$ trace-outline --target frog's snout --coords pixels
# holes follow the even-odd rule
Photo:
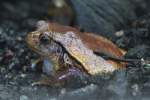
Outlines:
[[[34,48],[38,43],[39,42],[39,38],[40,32],[35,31],[33,32],[28,33],[25,40],[27,44],[30,48]]]
[[[33,38],[31,37],[33,37],[32,33],[28,33],[25,39],[26,42],[28,46],[32,46],[33,42]]]

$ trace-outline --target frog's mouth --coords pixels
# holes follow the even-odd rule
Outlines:
[[[39,38],[40,32],[39,31],[35,31],[33,32],[28,33],[25,39],[26,42],[28,47],[35,52],[41,55],[43,54],[42,51],[41,52],[38,46],[39,44]]]

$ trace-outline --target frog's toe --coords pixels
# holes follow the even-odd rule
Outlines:
[[[34,86],[55,86],[53,85],[58,86],[64,84],[64,81],[53,78],[51,79],[47,78],[43,78],[45,79],[42,79],[38,81],[32,83],[31,85]]]
[[[53,83],[49,80],[41,80],[39,81],[34,82],[30,85],[35,86],[49,86]]]

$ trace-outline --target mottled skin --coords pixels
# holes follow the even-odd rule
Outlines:
[[[47,67],[52,67],[45,73],[49,74],[49,73],[55,77],[56,78],[52,81],[54,82],[54,80],[57,81],[61,80],[71,75],[80,74],[81,72],[86,74],[89,75],[94,73],[87,73],[91,71],[87,70],[85,70],[85,66],[76,59],[69,54],[65,47],[61,46],[63,45],[57,41],[56,41],[51,37],[49,36],[49,32],[58,32],[63,34],[67,32],[67,30],[70,31],[74,32],[76,35],[80,37],[82,41],[87,47],[95,52],[102,53],[112,56],[116,58],[120,58],[124,55],[122,53],[113,43],[102,37],[90,34],[86,33],[88,34],[83,33],[83,34],[77,30],[73,28],[65,26],[57,25],[59,24],[48,23],[44,21],[39,21],[37,25],[37,30],[33,32],[27,34],[26,40],[28,45],[30,48],[41,56],[41,60],[48,59],[48,61],[52,63],[53,66],[44,66]],[[51,81],[42,81],[39,83],[36,84],[46,84],[46,85],[51,83]],[[113,66],[115,67],[118,68],[118,66]],[[121,69],[121,65],[119,65],[120,67]]]
[[[47,85],[61,81],[69,76],[74,75],[78,75],[82,72],[87,74],[89,73],[86,73],[81,65],[76,60],[72,58],[62,46],[62,45],[58,43],[51,38],[49,38],[47,34],[42,33],[38,31],[33,32],[29,33],[28,34],[26,40],[28,44],[29,47],[41,56],[40,60],[44,60],[45,63],[45,58],[49,60],[49,64],[50,63],[53,65],[51,66],[47,66],[48,64],[44,65],[46,66],[40,66],[45,68],[47,69],[51,69],[49,70],[45,70],[46,74],[54,76],[52,81],[46,79],[35,83],[33,84],[40,84]]]

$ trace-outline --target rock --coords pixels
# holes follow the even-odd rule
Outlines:
[[[115,37],[115,34],[113,34],[116,30],[121,29],[127,27],[127,23],[128,21],[133,19],[137,17],[136,16],[133,8],[133,4],[130,3],[130,0],[91,0],[70,0],[70,2],[73,6],[73,8],[76,14],[76,25],[80,28],[86,31],[87,32],[94,32],[98,34],[103,35],[109,38]]]
[[[133,59],[139,58],[137,59],[146,58],[150,56],[149,50],[150,52],[150,47],[146,45],[138,45],[128,50],[127,54],[124,56],[127,58],[135,58]]]

